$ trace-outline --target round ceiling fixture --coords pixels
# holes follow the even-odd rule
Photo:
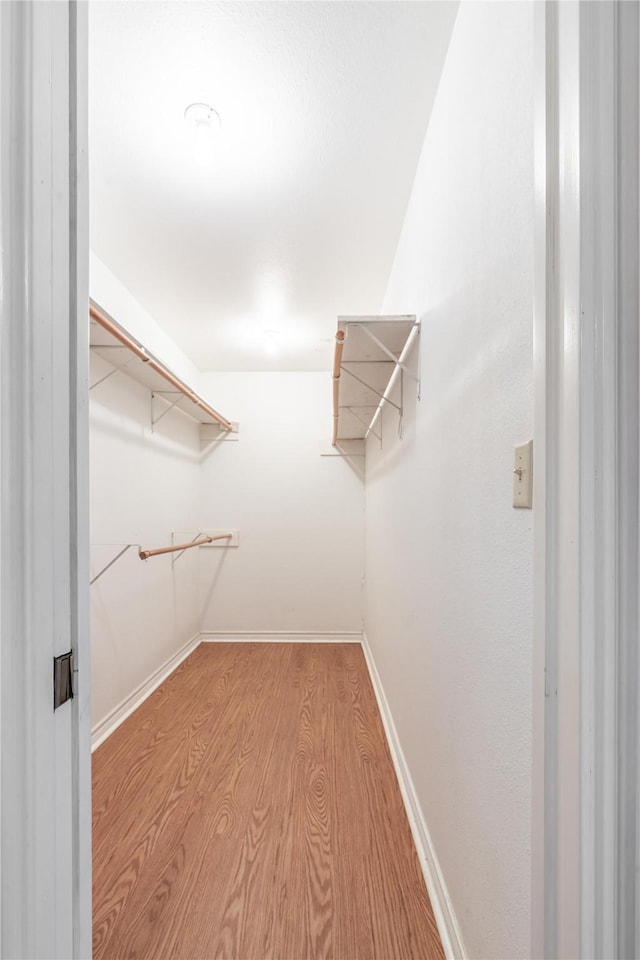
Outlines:
[[[221,118],[217,111],[207,103],[193,103],[186,108],[184,116],[187,123],[193,127],[193,153],[195,161],[200,165],[206,166],[212,163],[215,157],[216,142],[221,126]]]

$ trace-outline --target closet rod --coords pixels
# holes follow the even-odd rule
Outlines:
[[[146,363],[193,403],[215,420],[226,430],[232,431],[232,424],[223,417],[189,388],[165,366],[150,354],[105,314],[91,303],[89,310],[91,319],[96,322],[141,360]]]
[[[152,556],[160,555],[178,551],[182,551],[218,540],[229,539],[232,537],[232,533],[227,533],[213,536],[207,536],[190,542],[159,548],[147,550],[140,549],[138,555],[141,560],[145,560]]]
[[[336,339],[333,370],[333,430],[332,445],[337,446],[337,438],[339,423],[339,389],[341,370],[342,355],[345,335],[344,331],[340,330],[336,334]]]

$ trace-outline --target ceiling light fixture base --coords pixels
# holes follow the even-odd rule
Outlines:
[[[195,161],[202,166],[208,166],[214,161],[216,153],[216,142],[221,126],[221,118],[217,111],[207,103],[193,103],[186,108],[184,116],[187,123],[192,127],[194,132],[193,151]]]
[[[185,110],[184,117],[187,122],[194,124],[205,123],[210,124],[215,127],[221,127],[221,118],[218,112],[210,105],[202,102],[197,102],[189,105]]]

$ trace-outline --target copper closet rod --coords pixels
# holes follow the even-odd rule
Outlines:
[[[90,305],[89,311],[91,319],[96,322],[141,360],[146,363],[193,403],[221,425],[225,430],[232,431],[232,424],[219,414],[188,387],[166,367],[151,355],[113,321],[94,305]]]
[[[230,539],[233,535],[230,533],[208,536],[189,542],[160,548],[145,550],[140,549],[138,555],[141,560],[145,560],[152,556],[160,555],[178,551],[182,551],[205,544],[224,539]]]

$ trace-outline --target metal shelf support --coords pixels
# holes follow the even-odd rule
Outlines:
[[[139,546],[136,544],[126,544],[114,558],[101,569],[99,573],[90,580],[90,587],[133,546]]]
[[[364,331],[364,332],[393,363],[399,367],[413,379],[415,383],[419,385],[420,381],[406,365],[391,351],[387,347],[369,328],[367,323],[359,323],[358,327]],[[347,326],[352,326],[354,323],[348,323]],[[416,323],[414,327],[419,326]]]

